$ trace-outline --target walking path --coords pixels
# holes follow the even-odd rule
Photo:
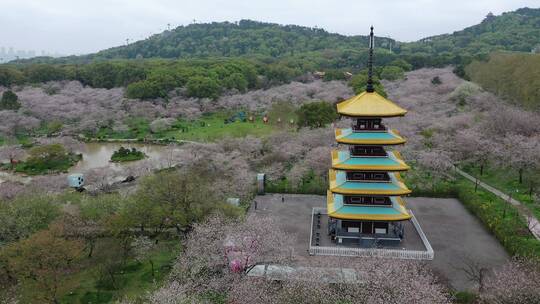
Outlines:
[[[471,181],[478,184],[481,187],[492,193],[507,202],[517,207],[517,208],[521,215],[525,217],[530,231],[537,240],[540,240],[540,223],[537,218],[532,215],[527,208],[523,206],[521,202],[513,198],[501,191],[483,182],[471,175],[467,173],[456,167],[455,166],[455,171],[462,176]]]

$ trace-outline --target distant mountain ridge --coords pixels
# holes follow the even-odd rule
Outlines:
[[[352,49],[365,48],[368,42],[367,36],[348,36],[328,32],[323,29],[306,27],[294,25],[284,25],[247,20],[241,20],[237,22],[219,22],[195,24],[180,26],[175,29],[154,35],[144,40],[135,42],[126,46],[115,47],[90,55],[90,57],[113,59],[111,58],[135,58],[140,57],[147,58],[158,57],[162,58],[225,57],[235,57],[249,55],[257,55],[275,57],[332,48],[348,48]],[[380,38],[379,43],[387,44],[396,42],[388,38]]]
[[[39,58],[17,61],[21,63],[82,63],[99,60],[148,58],[192,59],[234,57],[246,57],[275,58],[296,57],[309,58],[313,55],[325,57],[332,56],[339,62],[339,57],[349,57],[350,52],[365,52],[368,44],[367,36],[349,36],[328,32],[323,29],[292,25],[284,25],[247,20],[235,22],[198,23],[178,27],[130,44],[111,48],[87,55],[65,57],[57,59],[47,58]],[[390,38],[376,37],[377,51],[404,59],[416,67],[467,63],[476,58],[501,50],[528,52],[540,45],[540,8],[521,8],[515,11],[504,13],[498,16],[490,14],[480,23],[452,33],[428,37],[415,42],[403,43]],[[335,65],[340,68],[350,63]]]
[[[486,54],[493,51],[500,50],[529,52],[540,44],[540,8],[521,8],[511,12],[506,12],[498,16],[489,13],[482,22],[451,34],[445,34],[428,37],[419,40],[419,41],[407,44],[411,48],[420,48],[424,51],[430,53],[458,52],[470,55],[481,54]]]

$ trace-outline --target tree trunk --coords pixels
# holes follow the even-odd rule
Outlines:
[[[112,270],[108,270],[108,273],[111,279],[111,281],[112,285],[115,290],[117,289],[116,284],[115,278],[114,274]]]
[[[523,168],[520,168],[519,171],[519,184],[522,184],[523,178]]]
[[[89,241],[89,252],[87,258],[91,258],[93,254],[93,252],[95,245],[95,240],[93,239]]]
[[[480,176],[483,176],[484,169],[484,165],[483,162],[480,166]]]
[[[151,266],[151,272],[152,278],[155,278],[154,273],[154,264],[152,260],[150,258],[149,262]]]

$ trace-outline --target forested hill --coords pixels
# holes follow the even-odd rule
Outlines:
[[[342,48],[353,49],[366,48],[368,43],[367,36],[346,36],[338,34],[330,33],[322,29],[305,27],[293,25],[283,25],[246,20],[242,20],[234,23],[228,22],[219,22],[181,26],[175,29],[151,36],[150,38],[127,45],[104,50],[89,56],[95,58],[146,58],[155,57],[168,58],[235,57],[247,55],[258,55],[276,57],[326,49],[338,49]],[[388,38],[380,38],[377,42],[385,46],[395,42]]]
[[[55,59],[43,57],[18,61],[22,63],[81,63],[97,60],[145,58],[179,58],[184,59],[199,58],[234,57],[287,58],[291,57],[304,58],[324,57],[333,61],[345,58],[343,63],[334,64],[336,68],[350,66],[351,51],[364,53],[368,43],[367,36],[347,36],[328,32],[322,29],[291,25],[283,25],[246,20],[235,22],[220,22],[193,24],[175,28],[133,43],[108,49],[92,54],[81,56],[73,56]],[[450,34],[428,37],[415,42],[401,43],[389,38],[377,37],[376,42],[379,51],[385,55],[406,60],[416,68],[424,66],[442,66],[448,64],[468,63],[475,57],[481,57],[493,51],[504,50],[529,52],[535,48],[540,50],[540,8],[522,8],[498,16],[488,15],[481,23]]]
[[[416,42],[405,44],[401,51],[409,53],[425,53],[431,55],[437,54],[440,56],[449,55],[472,56],[486,54],[498,50],[503,50],[529,52],[534,49],[540,47],[540,8],[522,8],[515,11],[503,13],[502,15],[495,16],[490,13],[481,23],[453,33],[424,38]]]

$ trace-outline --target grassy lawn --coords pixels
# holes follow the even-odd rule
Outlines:
[[[15,172],[23,173],[29,175],[40,175],[54,173],[63,172],[67,172],[67,170],[78,162],[82,159],[82,155],[70,153],[65,158],[61,159],[57,159],[53,161],[48,161],[39,163],[35,163],[29,164],[29,162],[19,162],[15,167]]]
[[[213,141],[227,137],[244,137],[250,135],[258,137],[266,136],[280,127],[262,122],[262,117],[255,117],[254,122],[247,122],[237,121],[229,123],[225,123],[225,119],[231,116],[224,113],[214,113],[216,114],[207,115],[196,121],[180,121],[175,125],[173,129],[159,134],[154,134],[154,138],[166,138],[179,140],[204,141]]]
[[[534,238],[528,230],[526,221],[523,217],[519,215],[517,208],[481,188],[474,190],[474,184],[464,178],[460,177],[454,183],[455,192],[458,199],[464,204],[467,209],[483,222],[487,229],[491,231],[510,254],[523,257],[540,257],[540,242]]]
[[[96,245],[95,253],[92,258],[84,258],[80,271],[68,277],[62,285],[62,291],[61,303],[111,303],[125,297],[134,299],[145,294],[157,286],[167,276],[180,248],[178,240],[161,240],[151,254],[150,258],[154,263],[154,277],[152,277],[151,264],[147,261],[140,262],[130,257],[125,264],[118,261],[120,254],[118,246],[113,239],[100,239]],[[113,279],[107,272],[108,268],[113,268]]]
[[[182,140],[208,142],[218,140],[227,137],[244,137],[250,135],[258,137],[266,136],[276,130],[283,129],[295,130],[295,126],[290,126],[284,122],[280,125],[262,123],[262,116],[256,116],[253,122],[237,120],[226,124],[225,120],[235,115],[235,113],[223,112],[205,114],[199,119],[192,121],[184,120],[180,119],[173,125],[171,129],[157,133],[152,133],[150,129],[150,122],[141,118],[132,118],[127,123],[129,130],[121,131],[115,131],[109,128],[101,128],[98,133],[94,135],[87,134],[88,137],[104,139],[143,139],[147,138],[154,139]]]
[[[323,177],[315,175],[313,171],[307,173],[302,179],[298,185],[293,185],[291,181],[284,177],[284,178],[278,180],[272,181],[267,181],[265,191],[269,193],[284,193],[303,194],[307,194],[326,195],[327,190],[329,186],[328,183],[328,179],[325,175]]]
[[[536,177],[527,172],[523,173],[523,183],[519,184],[519,176],[517,170],[510,168],[504,168],[490,167],[484,168],[483,176],[480,176],[480,168],[472,166],[464,166],[462,169],[468,173],[478,178],[482,181],[498,189],[507,194],[512,194],[512,198],[523,202],[526,207],[530,209],[537,218],[540,218],[540,202],[535,202],[533,197],[529,193],[532,179],[533,185],[538,182],[537,180],[540,176],[538,173]],[[539,190],[533,188],[533,194]]]

